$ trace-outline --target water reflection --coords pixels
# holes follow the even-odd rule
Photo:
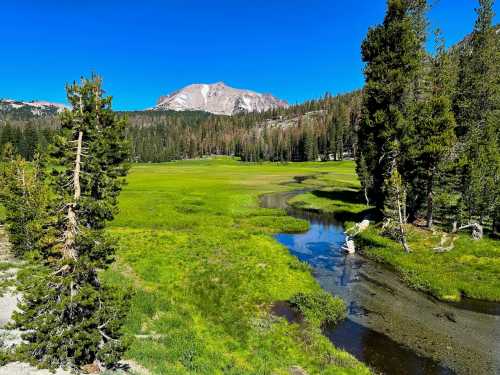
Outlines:
[[[386,336],[367,329],[351,320],[347,319],[332,329],[326,329],[324,332],[335,345],[347,351],[360,360],[368,364],[372,367],[386,374],[417,374],[426,375],[430,374],[439,375],[445,375],[454,374],[451,370],[440,365],[433,361],[417,356],[408,348],[402,346]]]
[[[446,375],[455,373],[431,359],[419,356],[413,351],[388,337],[354,321],[360,317],[378,313],[364,307],[356,289],[362,287],[361,283],[367,283],[360,272],[365,261],[358,256],[345,255],[340,249],[345,239],[342,225],[330,215],[290,208],[286,203],[295,192],[263,196],[261,202],[264,207],[286,209],[289,215],[310,221],[310,228],[306,233],[288,234],[284,233],[274,236],[277,240],[288,248],[296,257],[312,266],[315,276],[323,288],[343,298],[348,304],[348,319],[335,327],[325,327],[324,333],[336,346],[344,349],[379,372],[386,374],[431,375]],[[290,321],[294,319],[292,313],[287,310],[286,304],[278,303],[274,309],[276,314],[283,316]]]

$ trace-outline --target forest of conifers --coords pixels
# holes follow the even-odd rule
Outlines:
[[[264,113],[255,113],[238,115],[233,117],[212,115],[202,112],[144,111],[121,113],[130,120],[127,133],[132,145],[132,159],[137,162],[162,162],[181,159],[200,157],[213,154],[238,156],[247,161],[304,161],[329,158],[342,159],[344,154],[353,155],[355,144],[355,126],[359,119],[361,100],[360,91],[355,93],[334,97],[327,95],[322,99],[311,101],[285,109],[278,109]],[[0,114],[0,149],[7,143],[11,143],[17,152],[30,161],[37,146],[45,149],[59,127],[58,116],[35,117],[27,113],[18,113]]]

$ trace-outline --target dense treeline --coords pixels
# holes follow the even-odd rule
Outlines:
[[[383,212],[388,227],[393,226],[393,231],[408,251],[404,238],[404,223],[424,216],[428,227],[432,227],[435,221],[452,226],[472,227],[477,238],[481,238],[483,225],[488,225],[495,231],[499,231],[500,189],[500,155],[499,151],[500,103],[500,53],[497,27],[493,27],[493,0],[479,0],[476,23],[470,36],[449,51],[445,49],[443,39],[436,33],[437,49],[433,55],[425,51],[427,2],[423,0],[389,0],[387,12],[383,24],[369,30],[362,47],[366,81],[363,99],[362,117],[359,130],[359,151],[357,159],[357,170],[367,198]]]
[[[233,116],[217,116],[202,112],[166,112],[160,111],[128,112],[120,114],[127,117],[130,124],[126,135],[131,143],[133,162],[161,162],[181,159],[202,157],[210,154],[238,156],[245,161],[302,161],[324,159],[340,160],[346,156],[354,156],[356,149],[356,128],[360,120],[361,92],[348,94],[334,97],[330,95],[285,109],[278,109],[263,113],[252,113]],[[58,129],[58,119],[49,116],[34,118],[27,121],[24,116],[17,118],[10,114],[8,119],[0,120],[0,148],[8,143],[12,144],[16,152],[28,160],[32,160],[38,145],[44,151]]]
[[[179,159],[200,157],[213,154],[238,156],[247,161],[304,161],[330,157],[341,160],[346,153],[352,155],[355,151],[355,136],[354,127],[359,119],[360,93],[356,93],[336,97],[326,96],[322,99],[309,102],[286,109],[280,109],[262,113],[253,113],[234,116],[216,116],[203,113],[141,112],[128,113],[128,117],[131,124],[128,130],[128,136],[132,143],[132,153],[136,161],[157,162]]]
[[[37,150],[43,151],[47,150],[47,146],[52,140],[58,128],[58,121],[54,118],[42,118],[40,119],[33,118],[25,121],[19,120],[12,122],[8,122],[2,123],[0,120],[0,150],[3,150],[6,144],[12,145],[14,152],[20,155],[27,160],[32,161]]]

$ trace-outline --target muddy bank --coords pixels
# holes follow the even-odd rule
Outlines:
[[[325,334],[338,346],[344,348],[361,360],[385,374],[491,374],[500,373],[500,317],[497,312],[498,305],[467,301],[459,304],[452,304],[440,302],[425,294],[408,288],[396,275],[385,267],[359,255],[346,255],[339,250],[344,240],[343,227],[332,215],[289,207],[286,202],[292,197],[307,190],[266,195],[260,198],[262,207],[286,209],[289,215],[310,221],[310,231],[298,234],[277,234],[276,239],[287,247],[295,256],[311,265],[317,280],[324,289],[343,298],[348,306],[348,319],[337,327],[325,330]]]

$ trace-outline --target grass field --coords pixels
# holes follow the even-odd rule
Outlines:
[[[281,231],[293,231],[307,229],[307,223],[288,217],[282,211],[258,208],[258,196],[263,193],[291,189],[279,183],[291,181],[293,176],[329,173],[337,180],[354,181],[353,163],[244,164],[228,159],[200,160],[154,165],[134,165],[120,199],[120,212],[109,231],[119,239],[118,262],[104,275],[108,283],[119,285],[128,285],[135,290],[131,312],[126,324],[126,333],[135,338],[127,355],[156,374],[289,374],[294,365],[304,369],[310,374],[368,374],[368,370],[348,354],[337,349],[322,335],[318,323],[299,325],[271,315],[268,310],[273,302],[288,300],[298,293],[314,293],[320,289],[306,266],[302,264],[269,235]],[[309,180],[309,184],[323,184],[323,175],[316,180]]]
[[[369,370],[348,354],[335,348],[321,333],[319,319],[325,314],[315,311],[305,313],[311,320],[305,324],[290,323],[269,313],[273,302],[295,299],[308,302],[305,296],[317,294],[320,289],[306,265],[301,263],[271,237],[272,233],[307,230],[308,223],[286,216],[283,211],[258,208],[258,198],[260,194],[307,187],[315,191],[295,197],[291,203],[301,207],[332,212],[345,221],[359,221],[367,214],[367,208],[361,200],[353,162],[318,163],[262,164],[240,163],[227,158],[176,162],[164,164],[134,165],[120,199],[120,213],[108,229],[119,241],[117,262],[102,276],[111,285],[131,287],[135,292],[125,330],[133,342],[126,356],[141,364],[155,374],[250,374],[288,375],[295,366],[305,369],[308,374],[368,374]],[[380,236],[376,227],[372,227],[357,239],[368,256],[392,266],[408,284],[445,300],[456,300],[463,296],[500,301],[500,247],[498,241],[486,238],[480,242],[474,242],[465,233],[456,241],[454,251],[438,255],[431,249],[439,243],[440,236],[416,228],[408,236],[413,253],[405,254],[398,243]],[[335,300],[331,306],[322,306],[334,316],[339,314],[340,304]],[[285,183],[300,175],[316,175],[300,184]]]
[[[442,235],[439,231],[435,233],[412,226],[407,226],[409,244],[412,250],[410,254],[404,253],[400,244],[379,234],[379,228],[373,227],[358,236],[357,243],[366,255],[376,260],[391,265],[406,283],[415,288],[429,293],[440,299],[450,301],[458,301],[464,296],[493,301],[500,301],[500,241],[485,237],[482,241],[475,241],[466,233],[461,233],[455,243],[452,251],[444,253],[436,253],[433,249],[439,245]],[[369,211],[363,203],[361,195],[356,191],[360,185],[344,181],[338,183],[334,175],[323,175],[324,182],[329,188],[319,190],[294,197],[291,202],[294,206],[334,213],[345,221],[361,221]]]

